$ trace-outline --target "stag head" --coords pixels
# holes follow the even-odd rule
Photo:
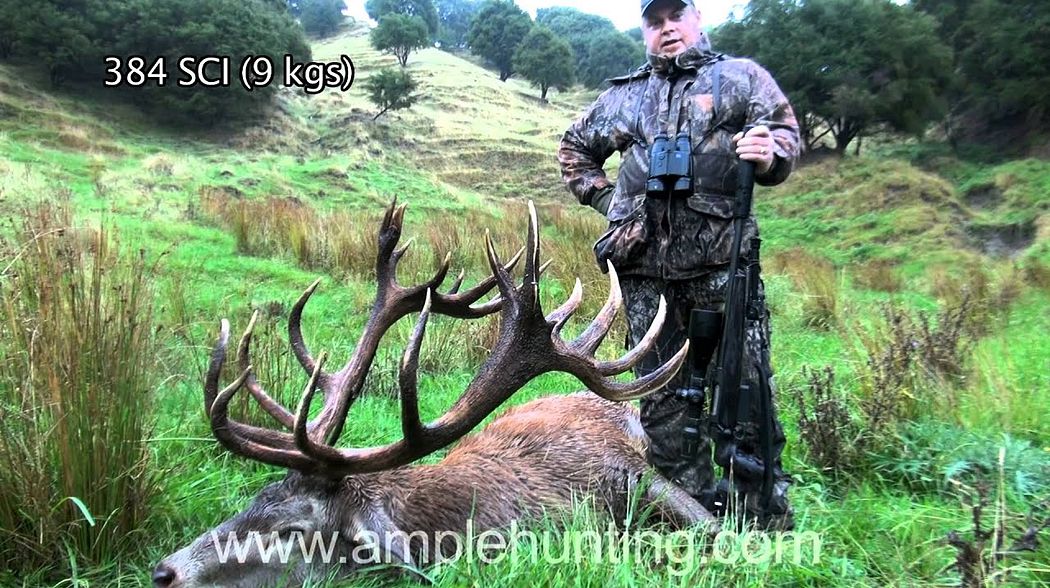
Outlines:
[[[336,372],[325,371],[326,354],[312,355],[300,330],[302,311],[320,282],[313,282],[291,309],[288,326],[291,349],[309,378],[295,412],[275,401],[256,380],[249,360],[254,315],[238,345],[239,376],[221,391],[218,386],[229,340],[229,323],[223,319],[204,385],[205,407],[214,437],[232,453],[291,470],[283,481],[266,486],[248,508],[156,565],[152,581],[157,588],[193,588],[205,586],[254,587],[300,584],[308,578],[352,573],[362,561],[415,567],[414,554],[395,541],[380,541],[396,533],[408,534],[427,526],[455,526],[463,520],[450,504],[406,505],[404,494],[423,482],[412,473],[424,469],[402,467],[449,445],[468,433],[528,381],[548,371],[568,371],[601,397],[618,402],[637,398],[665,384],[677,372],[688,350],[685,346],[672,360],[646,376],[624,383],[610,378],[631,369],[654,343],[664,317],[663,300],[657,317],[643,341],[617,360],[601,361],[593,356],[609,329],[622,302],[615,271],[610,265],[610,293],[606,304],[587,328],[573,341],[563,340],[560,332],[583,299],[579,279],[567,302],[544,317],[539,302],[539,277],[548,265],[540,265],[536,211],[530,201],[527,245],[504,265],[486,234],[487,256],[492,275],[461,293],[462,272],[446,292],[437,291],[449,272],[450,255],[430,281],[407,288],[396,281],[396,267],[409,245],[397,249],[405,208],[394,203],[388,209],[378,232],[377,293],[366,326],[348,362]],[[497,341],[473,380],[446,414],[429,423],[421,423],[417,400],[417,370],[420,348],[429,316],[434,313],[471,320],[500,311],[502,320]],[[383,447],[343,448],[337,445],[351,406],[359,395],[382,336],[398,320],[414,311],[420,313],[399,367],[402,438]],[[261,428],[232,419],[227,410],[232,398],[244,388],[282,428]],[[323,396],[323,407],[314,419],[309,419],[310,405],[319,389]],[[524,253],[523,282],[514,285],[510,273]],[[426,473],[432,486],[441,484],[440,467]],[[412,520],[402,511],[411,508],[431,509]],[[495,287],[500,294],[487,302],[479,301]],[[403,492],[391,499],[391,487]],[[312,558],[307,555],[310,544],[316,547]]]

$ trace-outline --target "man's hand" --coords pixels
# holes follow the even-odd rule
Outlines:
[[[774,142],[769,128],[763,124],[753,128],[745,135],[741,132],[733,136],[731,140],[737,154],[741,159],[754,162],[756,166],[756,174],[761,175],[766,174],[772,168],[775,156],[774,151]]]

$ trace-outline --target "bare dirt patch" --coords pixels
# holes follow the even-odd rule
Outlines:
[[[1034,221],[1027,221],[1018,223],[970,225],[966,230],[966,234],[972,247],[994,257],[1015,257],[1034,243],[1036,235],[1036,226]]]
[[[1004,201],[1004,196],[1001,190],[993,183],[988,183],[975,186],[967,190],[963,196],[964,201],[970,206],[978,208],[994,208]]]

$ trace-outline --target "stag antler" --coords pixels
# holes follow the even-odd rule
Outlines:
[[[289,336],[295,355],[310,377],[296,413],[289,412],[259,386],[248,359],[254,316],[239,344],[240,376],[220,392],[217,388],[229,338],[229,323],[223,319],[205,384],[205,402],[215,437],[231,451],[265,463],[333,477],[384,470],[406,464],[446,446],[467,433],[528,381],[546,372],[563,371],[575,375],[594,392],[610,400],[626,400],[639,397],[665,384],[677,372],[687,353],[687,345],[654,372],[630,382],[616,382],[609,377],[629,370],[653,345],[665,318],[665,302],[661,299],[657,315],[641,343],[617,360],[601,361],[592,356],[610,328],[623,300],[614,268],[610,265],[610,292],[606,304],[585,331],[570,343],[562,340],[560,332],[583,298],[579,279],[566,303],[545,318],[540,307],[538,278],[546,267],[539,265],[538,217],[531,201],[523,282],[515,287],[509,272],[523,254],[520,250],[508,264],[502,264],[487,233],[486,240],[487,256],[493,275],[461,294],[462,273],[448,293],[435,291],[448,273],[450,256],[431,280],[413,287],[401,287],[395,280],[396,266],[408,247],[394,249],[401,232],[405,205],[398,207],[390,205],[380,229],[377,262],[377,297],[359,343],[347,364],[336,373],[324,372],[325,356],[314,358],[307,349],[301,331],[301,312],[319,283],[315,281],[296,302],[289,319]],[[420,347],[431,312],[462,318],[475,318],[501,310],[502,320],[497,343],[473,380],[448,412],[428,425],[421,422],[418,409],[417,372]],[[420,314],[399,367],[403,439],[378,448],[335,448],[352,402],[357,398],[383,333],[401,317],[418,310]],[[229,401],[244,386],[263,408],[291,432],[263,429],[229,419]],[[322,410],[314,420],[307,419],[311,402],[319,387],[325,396]],[[500,296],[483,304],[475,304],[495,285]]]

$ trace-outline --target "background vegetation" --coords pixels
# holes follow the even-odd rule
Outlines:
[[[395,196],[410,203],[406,233],[417,241],[403,264],[403,281],[428,274],[448,249],[470,283],[486,273],[478,237],[489,228],[503,253],[517,249],[524,234],[524,198],[538,201],[544,256],[555,260],[541,290],[546,307],[566,297],[577,275],[585,282],[584,317],[594,314],[606,291],[589,247],[605,222],[568,199],[551,156],[562,131],[596,94],[574,86],[537,103],[534,89],[444,50],[422,49],[404,67],[419,83],[415,105],[374,120],[368,80],[396,60],[371,48],[366,28],[343,22],[337,33],[310,46],[316,60],[352,55],[360,77],[349,93],[278,93],[253,123],[175,132],[150,109],[73,79],[52,89],[50,70],[13,49],[0,71],[0,486],[0,586],[146,586],[153,563],[246,504],[255,491],[284,472],[231,457],[212,440],[201,406],[202,371],[221,316],[242,329],[254,309],[262,310],[255,364],[272,392],[292,401],[303,385],[283,333],[289,305],[315,277],[325,278],[304,320],[307,338],[336,355],[348,353],[360,331],[372,292],[373,232],[382,209]],[[1014,117],[989,132],[1012,136],[1016,157],[946,134],[967,119],[968,107],[953,107],[922,136],[890,134],[888,124],[871,118],[862,152],[812,160],[783,185],[758,194],[780,408],[790,441],[785,456],[799,528],[823,535],[821,563],[709,566],[673,577],[665,557],[648,549],[638,562],[527,566],[458,564],[432,571],[439,585],[763,585],[1047,585],[1050,581],[1047,546],[1035,542],[1050,484],[1050,238],[1047,217],[1050,163],[1040,158],[1045,128],[1035,124],[1019,141]],[[429,419],[451,404],[487,351],[493,323],[438,321],[427,331],[421,389]],[[345,444],[365,445],[397,439],[396,363],[408,332],[407,324],[391,330],[345,435]],[[510,402],[579,389],[571,377],[554,375],[539,379]],[[599,524],[582,508],[565,533],[584,532]],[[599,353],[614,355],[623,326]],[[955,64],[958,36],[943,36]],[[937,17],[936,35],[949,35],[947,20]],[[1033,101],[1024,120],[1040,120]],[[969,92],[955,79],[946,92]],[[1042,22],[1038,10],[1023,22]]]

